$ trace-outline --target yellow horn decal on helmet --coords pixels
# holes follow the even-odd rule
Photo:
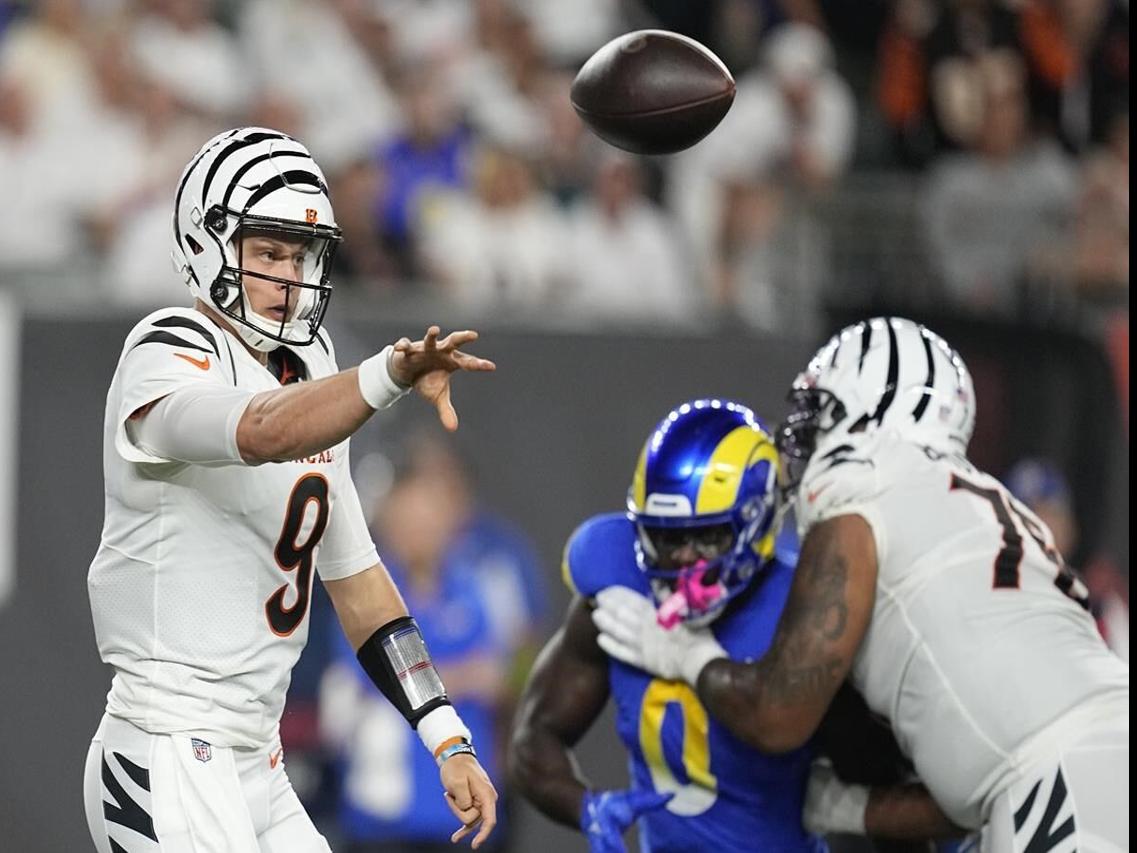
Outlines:
[[[636,510],[643,510],[646,503],[646,461],[648,446],[645,442],[638,459],[633,477],[631,493],[633,504]]]
[[[579,592],[573,579],[569,559],[570,548],[572,541],[571,537],[566,543],[563,550],[561,567],[562,579],[569,591],[574,595],[578,594]]]
[[[695,509],[697,515],[728,511],[735,502],[744,470],[754,457],[755,444],[762,439],[751,426],[739,426],[726,435],[720,442],[712,454],[698,492]]]
[[[775,446],[770,440],[765,439],[758,445],[750,462],[751,466],[763,460],[770,462],[772,476],[770,489],[774,491],[777,487],[779,457]],[[764,560],[768,560],[773,556],[778,528],[772,524],[767,534],[752,544],[753,550]]]

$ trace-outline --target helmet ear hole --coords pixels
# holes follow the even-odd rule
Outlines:
[[[186,242],[190,247],[194,255],[200,255],[204,250],[203,246],[189,234],[185,234],[184,238]]]

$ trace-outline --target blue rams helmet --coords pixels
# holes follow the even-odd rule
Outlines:
[[[651,581],[661,623],[668,627],[678,621],[704,625],[720,614],[730,600],[744,590],[774,553],[778,453],[762,421],[748,407],[728,400],[702,399],[685,403],[669,413],[651,433],[640,454],[627,501],[628,517],[636,524],[636,560]]]

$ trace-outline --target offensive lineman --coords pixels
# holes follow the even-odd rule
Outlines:
[[[108,395],[104,428],[105,524],[87,580],[100,656],[115,669],[106,709],[86,759],[84,794],[89,829],[99,853],[128,850],[306,853],[330,849],[303,809],[284,771],[278,727],[291,670],[307,640],[312,570],[317,569],[362,667],[411,724],[436,758],[447,802],[462,824],[453,841],[478,830],[472,846],[479,847],[495,825],[496,791],[475,757],[468,731],[451,706],[417,628],[374,549],[348,469],[348,438],[378,409],[390,405],[412,387],[435,404],[446,427],[458,427],[449,392],[451,372],[494,370],[493,363],[459,351],[478,336],[459,331],[440,339],[435,326],[417,343],[404,338],[350,370],[338,371],[329,335],[320,329],[329,298],[331,261],[340,237],[322,173],[303,145],[284,134],[261,127],[223,132],[206,143],[187,167],[178,186],[174,215],[174,258],[194,297],[193,309],[167,308],[149,315],[128,334]]]
[[[804,541],[790,596],[769,652],[755,663],[733,663],[708,631],[681,626],[666,632],[637,605],[615,599],[593,613],[608,653],[667,678],[687,679],[711,714],[745,742],[772,753],[795,749],[812,734],[846,673],[876,713],[889,719],[898,740],[943,811],[962,828],[981,829],[984,851],[1123,851],[1129,847],[1129,668],[1105,648],[1085,607],[1085,589],[1065,567],[1044,524],[990,476],[974,468],[964,456],[974,425],[973,387],[963,360],[940,337],[907,319],[878,317],[841,330],[818,352],[790,391],[794,410],[779,430],[778,440]],[[841,797],[843,812],[830,828],[854,829],[863,822],[864,793]]]

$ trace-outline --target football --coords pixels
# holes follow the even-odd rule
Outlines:
[[[572,105],[584,123],[609,144],[634,153],[654,155],[674,153],[690,147],[706,136],[724,118],[735,97],[735,80],[719,58],[693,38],[662,30],[644,30],[623,34],[604,45],[589,58],[576,75],[570,94]]]

